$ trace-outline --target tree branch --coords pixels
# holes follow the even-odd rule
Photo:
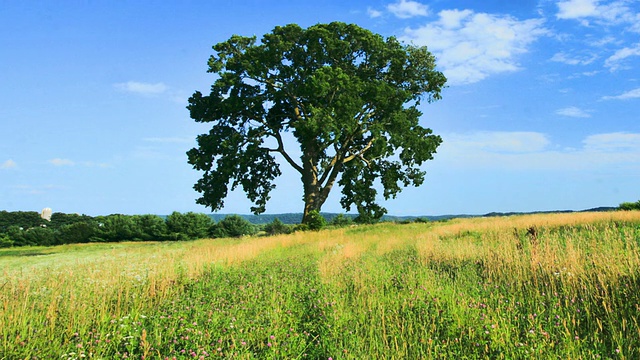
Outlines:
[[[278,147],[276,151],[283,155],[283,156],[290,165],[297,171],[302,174],[303,172],[303,168],[293,160],[290,156],[284,149],[284,144],[281,136],[279,132],[275,132],[274,136],[276,139],[278,143]]]
[[[373,145],[373,141],[376,139],[373,136],[369,141],[365,147],[358,152],[347,157],[343,159],[342,164],[346,163],[352,160],[357,157],[360,157],[368,163],[369,162],[364,159],[363,154]]]

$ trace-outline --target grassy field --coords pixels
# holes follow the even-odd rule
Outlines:
[[[382,224],[272,237],[184,242],[97,244],[0,250],[0,359],[113,359],[206,359],[211,358],[264,359],[640,359],[640,212],[626,212],[538,215],[496,218],[477,218],[425,224]]]

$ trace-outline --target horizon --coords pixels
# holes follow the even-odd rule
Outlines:
[[[109,2],[37,4],[26,2],[5,3],[0,14],[0,45],[9,54],[0,60],[3,70],[0,92],[0,208],[9,211],[40,211],[47,206],[64,213],[99,214],[157,214],[179,212],[213,213],[194,201],[200,195],[191,188],[201,174],[188,166],[186,152],[195,145],[195,137],[210,128],[189,118],[187,100],[195,90],[206,92],[214,80],[206,71],[212,46],[235,34],[260,37],[279,25],[296,23],[303,27],[336,21],[356,24],[385,37],[394,36],[405,42],[428,47],[448,81],[441,100],[419,107],[423,113],[420,123],[444,139],[433,159],[422,167],[427,173],[423,187],[404,189],[396,199],[381,202],[391,216],[442,216],[425,214],[487,214],[493,212],[581,211],[640,199],[640,76],[640,0],[529,0],[516,2],[455,0],[449,1],[345,1],[306,2],[254,1],[226,4],[196,0],[186,5],[180,2],[117,4]],[[265,214],[302,213],[302,189],[298,174],[281,161],[282,176],[277,181]],[[216,213],[249,214],[250,203],[242,191],[233,191],[225,201],[226,206]],[[348,213],[339,206],[340,190],[336,185],[321,212]]]

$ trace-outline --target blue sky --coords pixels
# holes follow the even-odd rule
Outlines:
[[[195,89],[206,93],[214,77],[206,72],[212,45],[235,34],[260,37],[278,25],[296,23],[304,27],[337,20],[360,25],[382,35],[428,47],[437,57],[438,68],[450,79],[441,101],[423,106],[421,123],[445,139],[434,159],[426,164],[427,177],[423,187],[406,189],[396,199],[382,202],[393,215],[481,214],[494,211],[576,210],[640,200],[640,0],[491,0],[481,1],[445,0],[270,1],[85,1],[2,1],[0,13],[0,210],[40,211],[44,206],[65,213],[104,214],[167,214],[174,211],[209,212],[205,207],[195,204],[196,192],[191,188],[200,175],[188,165],[185,152],[195,145],[195,137],[208,128],[192,121],[185,107]],[[298,175],[282,165],[283,174],[266,209],[268,213],[301,212],[303,205]],[[222,213],[248,213],[250,204],[240,191],[229,195]],[[322,211],[341,212],[337,187]]]

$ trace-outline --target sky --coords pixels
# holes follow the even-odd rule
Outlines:
[[[640,0],[418,0],[329,0],[89,1],[0,1],[0,211],[38,211],[48,206],[55,212],[90,214],[168,214],[174,211],[211,212],[194,201],[200,195],[191,188],[201,175],[187,163],[186,151],[195,146],[196,135],[209,131],[207,125],[194,123],[186,109],[187,99],[196,91],[207,93],[215,78],[206,72],[212,46],[236,34],[260,37],[277,26],[296,23],[303,27],[335,21],[353,23],[386,37],[394,36],[408,44],[426,46],[437,58],[438,69],[449,79],[440,101],[421,105],[421,124],[444,138],[433,160],[425,163],[426,179],[422,187],[406,189],[393,200],[379,199],[391,215],[479,214],[518,211],[579,210],[640,200]],[[302,212],[302,185],[296,172],[284,164],[266,213]],[[249,214],[251,204],[240,190],[229,194],[220,213]],[[322,211],[344,212],[339,205],[340,189],[334,188]]]

